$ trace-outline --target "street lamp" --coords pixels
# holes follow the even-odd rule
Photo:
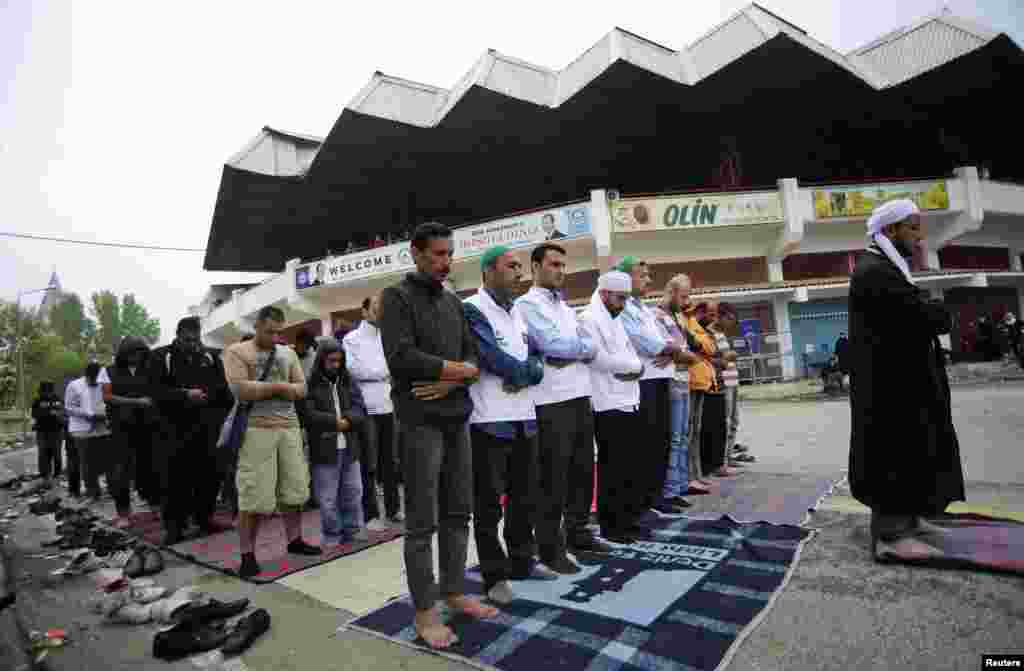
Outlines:
[[[23,296],[41,292],[45,292],[56,289],[55,285],[51,285],[44,288],[20,291],[17,293],[16,308],[16,335],[15,342],[18,347],[18,370],[19,392],[19,404],[22,417],[22,433],[27,432],[27,400],[25,390],[23,353],[24,347],[21,341],[21,321],[20,301]]]

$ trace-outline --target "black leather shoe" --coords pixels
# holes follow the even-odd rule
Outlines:
[[[183,533],[180,527],[176,526],[168,526],[166,529],[163,545],[166,546],[171,546],[183,542]]]
[[[619,544],[623,544],[627,545],[635,543],[637,540],[636,536],[626,531],[612,531],[603,534],[603,537],[609,541]]]
[[[248,649],[257,638],[270,629],[270,614],[264,609],[257,609],[252,613],[242,618],[230,634],[221,648],[221,652],[226,655],[237,655]]]
[[[680,496],[676,496],[669,499],[670,503],[677,506],[681,508],[689,508],[693,504]]]
[[[684,508],[667,501],[662,501],[654,506],[653,510],[662,515],[667,515],[671,516],[682,515],[684,512]]]
[[[249,579],[255,577],[261,573],[261,567],[254,557],[249,557],[243,556],[242,561],[237,572],[240,578]]]
[[[569,547],[575,552],[585,552],[599,554],[606,554],[611,552],[613,548],[599,539],[592,537],[579,539],[571,543]]]
[[[169,630],[158,632],[154,638],[153,652],[155,657],[170,661],[180,659],[187,656],[215,649],[223,645],[227,639],[229,634],[223,627],[212,627],[208,626],[192,629],[175,627]]]
[[[196,628],[202,625],[219,620],[225,620],[241,613],[249,606],[249,601],[246,597],[232,602],[222,602],[215,599],[211,599],[205,603],[188,606],[174,616],[180,628]]]

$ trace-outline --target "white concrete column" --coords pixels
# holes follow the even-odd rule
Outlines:
[[[244,297],[245,289],[234,289],[231,295],[231,303],[234,308],[236,313],[235,324],[239,331],[244,334],[249,333],[255,333],[255,324],[253,319],[246,309]]]
[[[814,219],[813,197],[810,192],[801,192],[797,180],[793,178],[782,178],[777,182],[782,205],[784,225],[772,248],[767,254],[769,262],[781,262],[787,256],[797,250],[805,234],[805,223]]]
[[[591,190],[590,210],[591,224],[596,250],[597,263],[600,274],[606,272],[611,268],[612,246],[612,224],[607,192],[605,189]]]
[[[783,267],[781,261],[768,262],[769,278],[770,282],[781,282],[784,280]]]
[[[948,243],[967,233],[975,232],[981,229],[984,218],[984,201],[977,169],[973,167],[956,168],[955,173],[963,186],[962,197],[951,199],[951,208],[961,210],[961,214],[945,225],[931,231],[931,227],[926,227],[927,244],[929,251],[937,251]]]
[[[784,379],[793,379],[796,374],[796,354],[793,350],[793,342],[791,328],[791,322],[788,308],[790,301],[790,295],[784,294],[773,297],[772,301],[774,321],[778,338],[779,355]]]

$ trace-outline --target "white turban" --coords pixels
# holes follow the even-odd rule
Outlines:
[[[883,204],[875,208],[867,223],[867,235],[870,241],[874,242],[881,250],[900,270],[910,284],[914,283],[906,260],[897,251],[892,243],[882,232],[886,226],[904,221],[909,217],[920,212],[917,206],[911,199],[898,199]]]
[[[632,287],[631,276],[623,272],[613,270],[601,275],[598,280],[598,289],[610,291],[627,293],[631,292]]]

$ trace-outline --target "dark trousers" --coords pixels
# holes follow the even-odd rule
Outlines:
[[[594,413],[594,429],[598,450],[598,517],[602,533],[605,537],[624,534],[634,524],[646,507],[645,500],[647,496],[645,489],[650,474],[644,471],[650,464],[637,458],[638,449],[632,448],[641,432],[643,417],[640,413],[610,410]]]
[[[140,498],[150,505],[159,505],[162,499],[161,490],[161,479],[156,451],[158,447],[156,439],[158,431],[152,424],[139,428],[133,433],[134,477],[135,488]]]
[[[76,455],[75,474],[71,475],[72,467],[69,459],[69,490],[76,495],[79,491],[78,484],[79,473],[84,484],[86,496],[97,498],[102,494],[99,481],[100,474],[106,476],[109,491],[111,479],[108,472],[110,462],[109,455],[111,436],[105,436],[84,438],[76,437],[73,441]]]
[[[69,494],[76,497],[80,495],[81,491],[81,470],[77,445],[75,440],[71,435],[66,433],[65,436],[65,452],[67,468],[68,486]]]
[[[917,515],[900,513],[895,514],[875,508],[872,511],[870,528],[873,541],[893,541],[911,534],[917,527]]]
[[[222,485],[220,491],[221,499],[233,515],[237,515],[238,511],[238,496],[236,478],[238,463],[238,451],[223,448],[219,450],[218,459],[219,467],[222,474]]]
[[[63,430],[56,431],[36,431],[37,445],[38,469],[42,478],[46,479],[60,474],[61,452],[61,445],[63,441]]]
[[[396,465],[396,435],[394,429],[394,414],[368,416],[363,434],[366,440],[372,443],[363,453],[376,454],[376,464],[370,464],[367,459],[363,458],[360,465],[364,488],[363,497],[364,514],[367,522],[380,517],[380,510],[376,487],[376,482],[381,482],[384,490],[384,504],[386,516],[392,517],[399,512],[398,487]]]
[[[474,534],[486,593],[498,582],[528,571],[534,550],[533,524],[534,520],[538,441],[537,435],[527,437],[520,424],[516,438],[507,439],[497,437],[472,425],[471,432],[474,498]],[[498,528],[503,516],[500,498],[507,495],[505,515],[504,538],[507,554],[499,539]]]
[[[163,492],[163,521],[166,529],[183,530],[190,517],[201,525],[206,523],[214,512],[217,494],[221,483],[221,470],[215,445],[216,435],[205,426],[182,422],[183,426],[165,425],[162,431],[164,438],[161,463],[161,485]]]
[[[661,501],[671,445],[670,378],[640,381],[640,427],[644,442],[644,449],[636,451],[635,457],[641,461],[641,478],[637,484],[641,489],[643,496],[643,509],[649,509]]]
[[[589,397],[582,397],[557,403],[541,405],[536,408],[539,433],[539,450],[538,463],[540,487],[536,523],[536,533],[540,558],[545,562],[554,561],[566,552],[566,547],[592,535],[587,528],[593,497],[594,473],[594,426]]]
[[[117,513],[123,515],[131,513],[131,491],[132,481],[137,479],[137,456],[140,446],[147,444],[151,439],[151,432],[147,427],[128,424],[116,425],[109,444],[108,488],[114,500]]]
[[[467,423],[438,425],[426,424],[411,425],[403,423],[407,448],[405,456],[405,486],[404,493],[407,516],[404,543],[404,557],[409,587],[416,609],[425,610],[433,607],[440,593],[446,596],[463,593],[470,519],[472,514],[473,479],[472,456]],[[434,580],[433,534],[438,531],[440,585]]]
[[[717,392],[704,394],[702,412],[700,450],[702,469],[705,474],[712,473],[725,465],[725,452],[727,433],[724,393]]]

